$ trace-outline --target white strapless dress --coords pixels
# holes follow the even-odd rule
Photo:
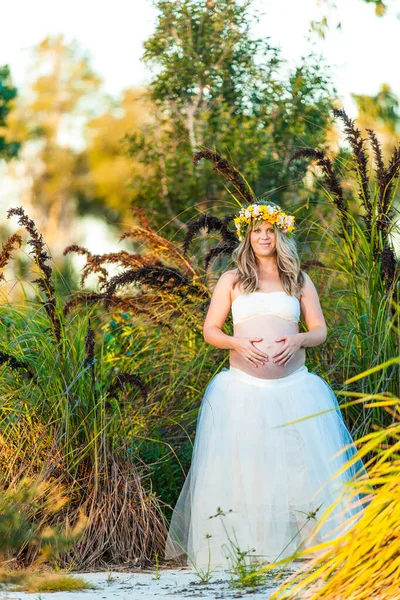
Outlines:
[[[228,568],[232,566],[238,550],[248,552],[246,560],[269,562],[288,557],[315,544],[336,537],[361,515],[362,503],[356,506],[344,498],[335,505],[328,518],[321,526],[320,519],[325,510],[337,500],[349,480],[367,476],[362,460],[357,459],[338,476],[333,477],[357,452],[343,419],[334,392],[326,382],[304,365],[288,376],[278,379],[260,379],[235,368],[224,368],[208,383],[199,410],[191,466],[173,512],[165,549],[165,559],[177,559],[190,566]],[[277,294],[265,303],[256,292],[247,296],[245,302],[236,303],[236,321],[267,312],[295,320],[298,316],[298,307],[291,296],[285,299]]]

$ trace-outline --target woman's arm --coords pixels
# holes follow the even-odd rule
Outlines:
[[[236,348],[237,340],[232,336],[225,334],[222,329],[230,310],[231,302],[231,289],[234,276],[233,272],[227,271],[221,275],[213,291],[209,307],[203,328],[203,334],[205,341],[218,348],[231,350]]]
[[[301,347],[313,347],[321,344],[325,341],[327,336],[326,331],[323,327],[318,326],[307,332],[301,332],[297,334],[299,337]]]
[[[299,333],[297,335],[302,347],[313,347],[321,344],[326,340],[327,334],[327,328],[326,324],[320,303],[317,291],[310,277],[303,271],[305,282],[300,303],[301,303],[301,310],[307,326],[308,331]]]

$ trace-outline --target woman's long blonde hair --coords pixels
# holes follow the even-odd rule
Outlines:
[[[274,231],[276,235],[276,261],[281,282],[284,289],[289,295],[293,295],[300,299],[304,282],[304,276],[302,272],[298,253],[296,243],[293,237],[288,237],[274,224]],[[250,293],[258,290],[258,271],[257,260],[250,242],[250,237],[253,225],[248,228],[244,241],[233,251],[232,255],[237,267],[237,273],[233,285],[233,289],[237,284],[241,284],[244,293]],[[258,204],[265,204],[265,202],[255,202]],[[274,204],[269,201],[268,204]]]

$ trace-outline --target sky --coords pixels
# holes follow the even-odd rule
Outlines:
[[[332,71],[334,83],[349,115],[353,117],[355,106],[351,99],[350,93],[375,95],[382,83],[388,83],[400,98],[400,79],[398,75],[397,50],[396,44],[400,33],[400,0],[388,0],[392,7],[384,18],[376,18],[374,6],[359,0],[336,0],[336,9],[329,8],[334,0],[255,0],[255,6],[263,13],[260,23],[253,28],[254,36],[269,37],[272,44],[280,47],[289,68],[299,62],[301,56],[312,50],[324,56]],[[90,56],[92,67],[104,80],[103,91],[117,97],[124,89],[149,82],[149,74],[141,59],[143,43],[154,30],[156,11],[151,0],[59,0],[12,0],[3,10],[3,24],[0,40],[0,64],[9,64],[16,87],[22,88],[27,77],[27,69],[30,63],[31,48],[49,34],[64,34],[67,41],[75,40]],[[324,41],[314,34],[309,40],[309,25],[311,20],[319,20],[327,14],[332,25]],[[339,21],[343,24],[340,31],[335,26]]]

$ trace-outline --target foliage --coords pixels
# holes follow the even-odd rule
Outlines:
[[[194,153],[202,148],[217,149],[221,153],[229,148],[229,155],[252,182],[257,196],[269,188],[279,201],[300,194],[290,186],[297,169],[289,163],[290,153],[299,145],[316,143],[330,124],[329,112],[334,92],[322,63],[315,56],[305,60],[283,80],[277,76],[283,61],[268,39],[254,41],[249,34],[252,21],[248,2],[184,0],[173,3],[161,0],[156,3],[159,12],[155,32],[145,43],[144,61],[156,72],[150,84],[150,97],[154,107],[154,123],[146,127],[141,135],[137,133],[127,136],[132,157],[147,167],[145,178],[139,175],[140,190],[134,204],[157,211],[155,223],[165,227],[167,233],[176,231],[177,226],[185,228],[189,218],[205,208],[221,213],[231,200],[217,177],[206,165],[194,170],[192,159]]]
[[[368,130],[377,167],[375,179],[371,178],[368,170],[369,156],[359,129],[343,110],[335,110],[335,115],[344,121],[346,136],[352,149],[351,155],[337,165],[323,151],[310,148],[302,149],[293,155],[291,159],[312,158],[321,168],[325,182],[320,184],[337,215],[337,219],[324,234],[327,239],[325,254],[331,247],[333,259],[327,269],[333,268],[337,279],[333,288],[337,301],[338,310],[345,311],[346,321],[337,322],[336,341],[343,354],[337,349],[338,362],[334,363],[334,369],[343,368],[343,380],[399,354],[398,340],[399,322],[395,307],[400,301],[400,275],[399,262],[393,248],[393,236],[399,229],[396,218],[395,204],[400,168],[400,147],[395,148],[392,155],[385,166],[379,142],[373,130]],[[386,377],[375,371],[363,383],[362,392],[375,393],[379,390],[400,395],[395,369]],[[378,410],[368,414],[358,415],[358,425],[368,431],[371,422],[382,422]],[[346,192],[340,181],[344,173],[352,187]],[[320,236],[325,227],[320,224],[310,224]],[[350,181],[348,174],[354,175]]]
[[[33,65],[29,74],[28,91],[25,95],[18,98],[9,120],[10,133],[24,146],[25,151],[22,158],[26,175],[32,179],[30,204],[34,209],[35,219],[39,220],[43,234],[54,255],[58,259],[65,234],[76,214],[80,191],[87,174],[83,171],[79,148],[82,144],[81,134],[82,122],[93,117],[93,111],[99,101],[98,94],[100,80],[91,68],[87,57],[76,44],[67,45],[62,36],[49,36],[36,45],[33,51]]]
[[[87,520],[82,516],[71,531],[67,528],[64,532],[58,527],[49,527],[49,522],[53,515],[59,514],[62,508],[68,501],[64,491],[54,482],[34,482],[27,479],[23,479],[18,482],[12,482],[0,495],[0,558],[3,562],[8,558],[10,553],[15,549],[29,551],[35,548],[40,552],[40,559],[36,562],[41,562],[68,550],[81,536]],[[4,579],[0,570],[0,583]]]
[[[10,112],[12,103],[17,95],[17,90],[13,85],[11,81],[9,66],[0,67],[0,159],[9,160],[17,156],[20,149],[20,144],[16,141],[9,141],[6,130],[7,126],[7,118]]]
[[[121,100],[105,96],[100,89],[101,80],[93,70],[89,58],[76,43],[67,44],[62,36],[48,36],[33,48],[33,64],[29,74],[26,93],[18,97],[9,116],[7,126],[9,137],[15,138],[24,149],[19,158],[27,177],[32,182],[29,191],[29,204],[53,255],[55,263],[61,268],[61,258],[66,239],[81,215],[104,218],[119,229],[121,219],[131,222],[131,199],[136,194],[134,182],[137,174],[143,174],[144,167],[128,157],[123,138],[128,133],[133,133],[152,120],[151,105],[142,89],[126,90]],[[62,274],[67,284],[74,285],[69,272],[66,268]],[[16,177],[11,165],[7,170],[9,177]],[[62,286],[63,280],[55,283]]]
[[[181,490],[190,467],[193,447],[190,439],[176,446],[173,453],[166,443],[166,432],[154,430],[152,440],[134,441],[132,447],[132,451],[137,461],[143,461],[152,484],[152,488],[157,496],[162,502],[164,506],[163,511],[168,520],[172,517],[172,508],[176,502],[178,490]]]
[[[386,12],[388,6],[388,2],[383,2],[383,0],[362,0],[365,2],[369,4],[373,4],[375,7],[375,13],[377,17],[383,16]]]
[[[13,212],[23,219],[34,242],[34,255],[40,283],[39,303],[32,302],[29,309],[15,305],[4,307],[1,328],[4,334],[3,368],[0,374],[4,393],[2,401],[3,415],[0,426],[5,442],[1,455],[3,478],[18,477],[22,463],[32,475],[54,473],[67,483],[74,500],[65,516],[71,521],[82,506],[89,515],[89,522],[83,537],[62,561],[72,560],[79,567],[122,561],[144,564],[161,548],[166,532],[164,516],[151,488],[153,480],[167,513],[188,465],[189,443],[197,413],[196,404],[209,372],[218,368],[215,357],[202,338],[202,324],[210,293],[199,275],[175,245],[156,234],[143,215],[141,224],[122,236],[140,241],[151,250],[145,254],[120,252],[97,257],[77,246],[65,249],[86,255],[87,263],[82,272],[82,283],[90,273],[98,273],[100,291],[75,293],[62,309],[57,290],[53,295],[52,311],[48,311],[47,287],[51,287],[52,271],[36,227],[19,209]],[[143,464],[142,456],[150,453],[142,443],[158,439],[161,460],[168,462],[176,480],[166,481],[153,461]],[[108,277],[107,264],[116,264],[124,269],[120,274]],[[185,364],[187,368],[177,373],[171,382],[171,366],[175,364]],[[137,521],[149,531],[145,537],[138,537]],[[113,312],[113,319],[107,320],[100,311],[101,306]],[[10,244],[6,243],[3,267],[10,258]],[[56,314],[61,327],[54,329],[52,314]],[[156,375],[150,356],[155,357],[159,363]]]
[[[127,89],[123,94],[121,101],[110,100],[106,102],[102,113],[88,121],[85,127],[86,148],[80,152],[79,161],[81,175],[77,184],[78,210],[80,214],[95,214],[122,228],[121,221],[128,222],[132,221],[131,208],[134,199],[140,191],[140,179],[145,177],[149,168],[128,156],[128,145],[125,138],[126,134],[136,134],[140,128],[150,126],[153,120],[152,113],[152,105],[144,89]]]
[[[332,26],[331,19],[328,20],[327,14],[321,18],[321,21],[311,21],[310,25],[310,29],[318,34],[321,38],[325,38],[325,33],[327,29]],[[359,0],[367,4],[372,4],[375,8],[375,15],[378,17],[383,17],[386,13],[390,3],[386,0]],[[327,13],[332,9],[336,9],[337,7],[335,0],[322,0],[323,4],[325,4],[327,8]],[[340,21],[335,23],[336,28],[340,29],[342,25]]]
[[[91,589],[97,589],[91,584],[90,584],[81,577],[60,573],[55,573],[39,571],[30,569],[32,570],[4,571],[0,571],[0,578],[2,585],[5,589],[12,589],[12,591],[26,591],[31,593],[50,592],[67,592]]]
[[[393,149],[392,147],[399,135],[398,128],[400,120],[399,99],[388,84],[382,84],[377,94],[373,96],[352,94],[352,97],[357,104],[358,112],[358,116],[357,120],[360,125],[371,128],[373,126],[379,133],[380,139],[385,139],[384,149],[387,153]]]
[[[69,523],[76,522],[82,510],[88,515],[88,523],[83,535],[69,552],[63,552],[62,562],[72,561],[79,568],[108,563],[130,562],[134,564],[144,564],[153,558],[154,549],[159,549],[165,530],[155,496],[142,486],[141,475],[131,458],[127,444],[130,412],[124,396],[127,389],[143,388],[142,380],[115,367],[113,361],[103,360],[104,347],[100,346],[100,358],[96,356],[95,339],[90,310],[68,318],[63,315],[59,296],[52,283],[53,271],[41,237],[34,223],[19,209],[14,209],[28,230],[39,275],[36,281],[39,300],[31,303],[29,310],[16,304],[2,308],[3,317],[0,326],[3,341],[1,376],[2,392],[0,426],[0,474],[2,486],[7,487],[25,475],[47,481],[55,478],[68,488],[72,500],[63,510],[62,518]],[[18,547],[17,558],[28,564],[36,559],[37,551],[34,547],[26,554]],[[149,531],[144,538],[139,531],[138,522]],[[44,522],[51,527],[54,523],[50,514]]]

